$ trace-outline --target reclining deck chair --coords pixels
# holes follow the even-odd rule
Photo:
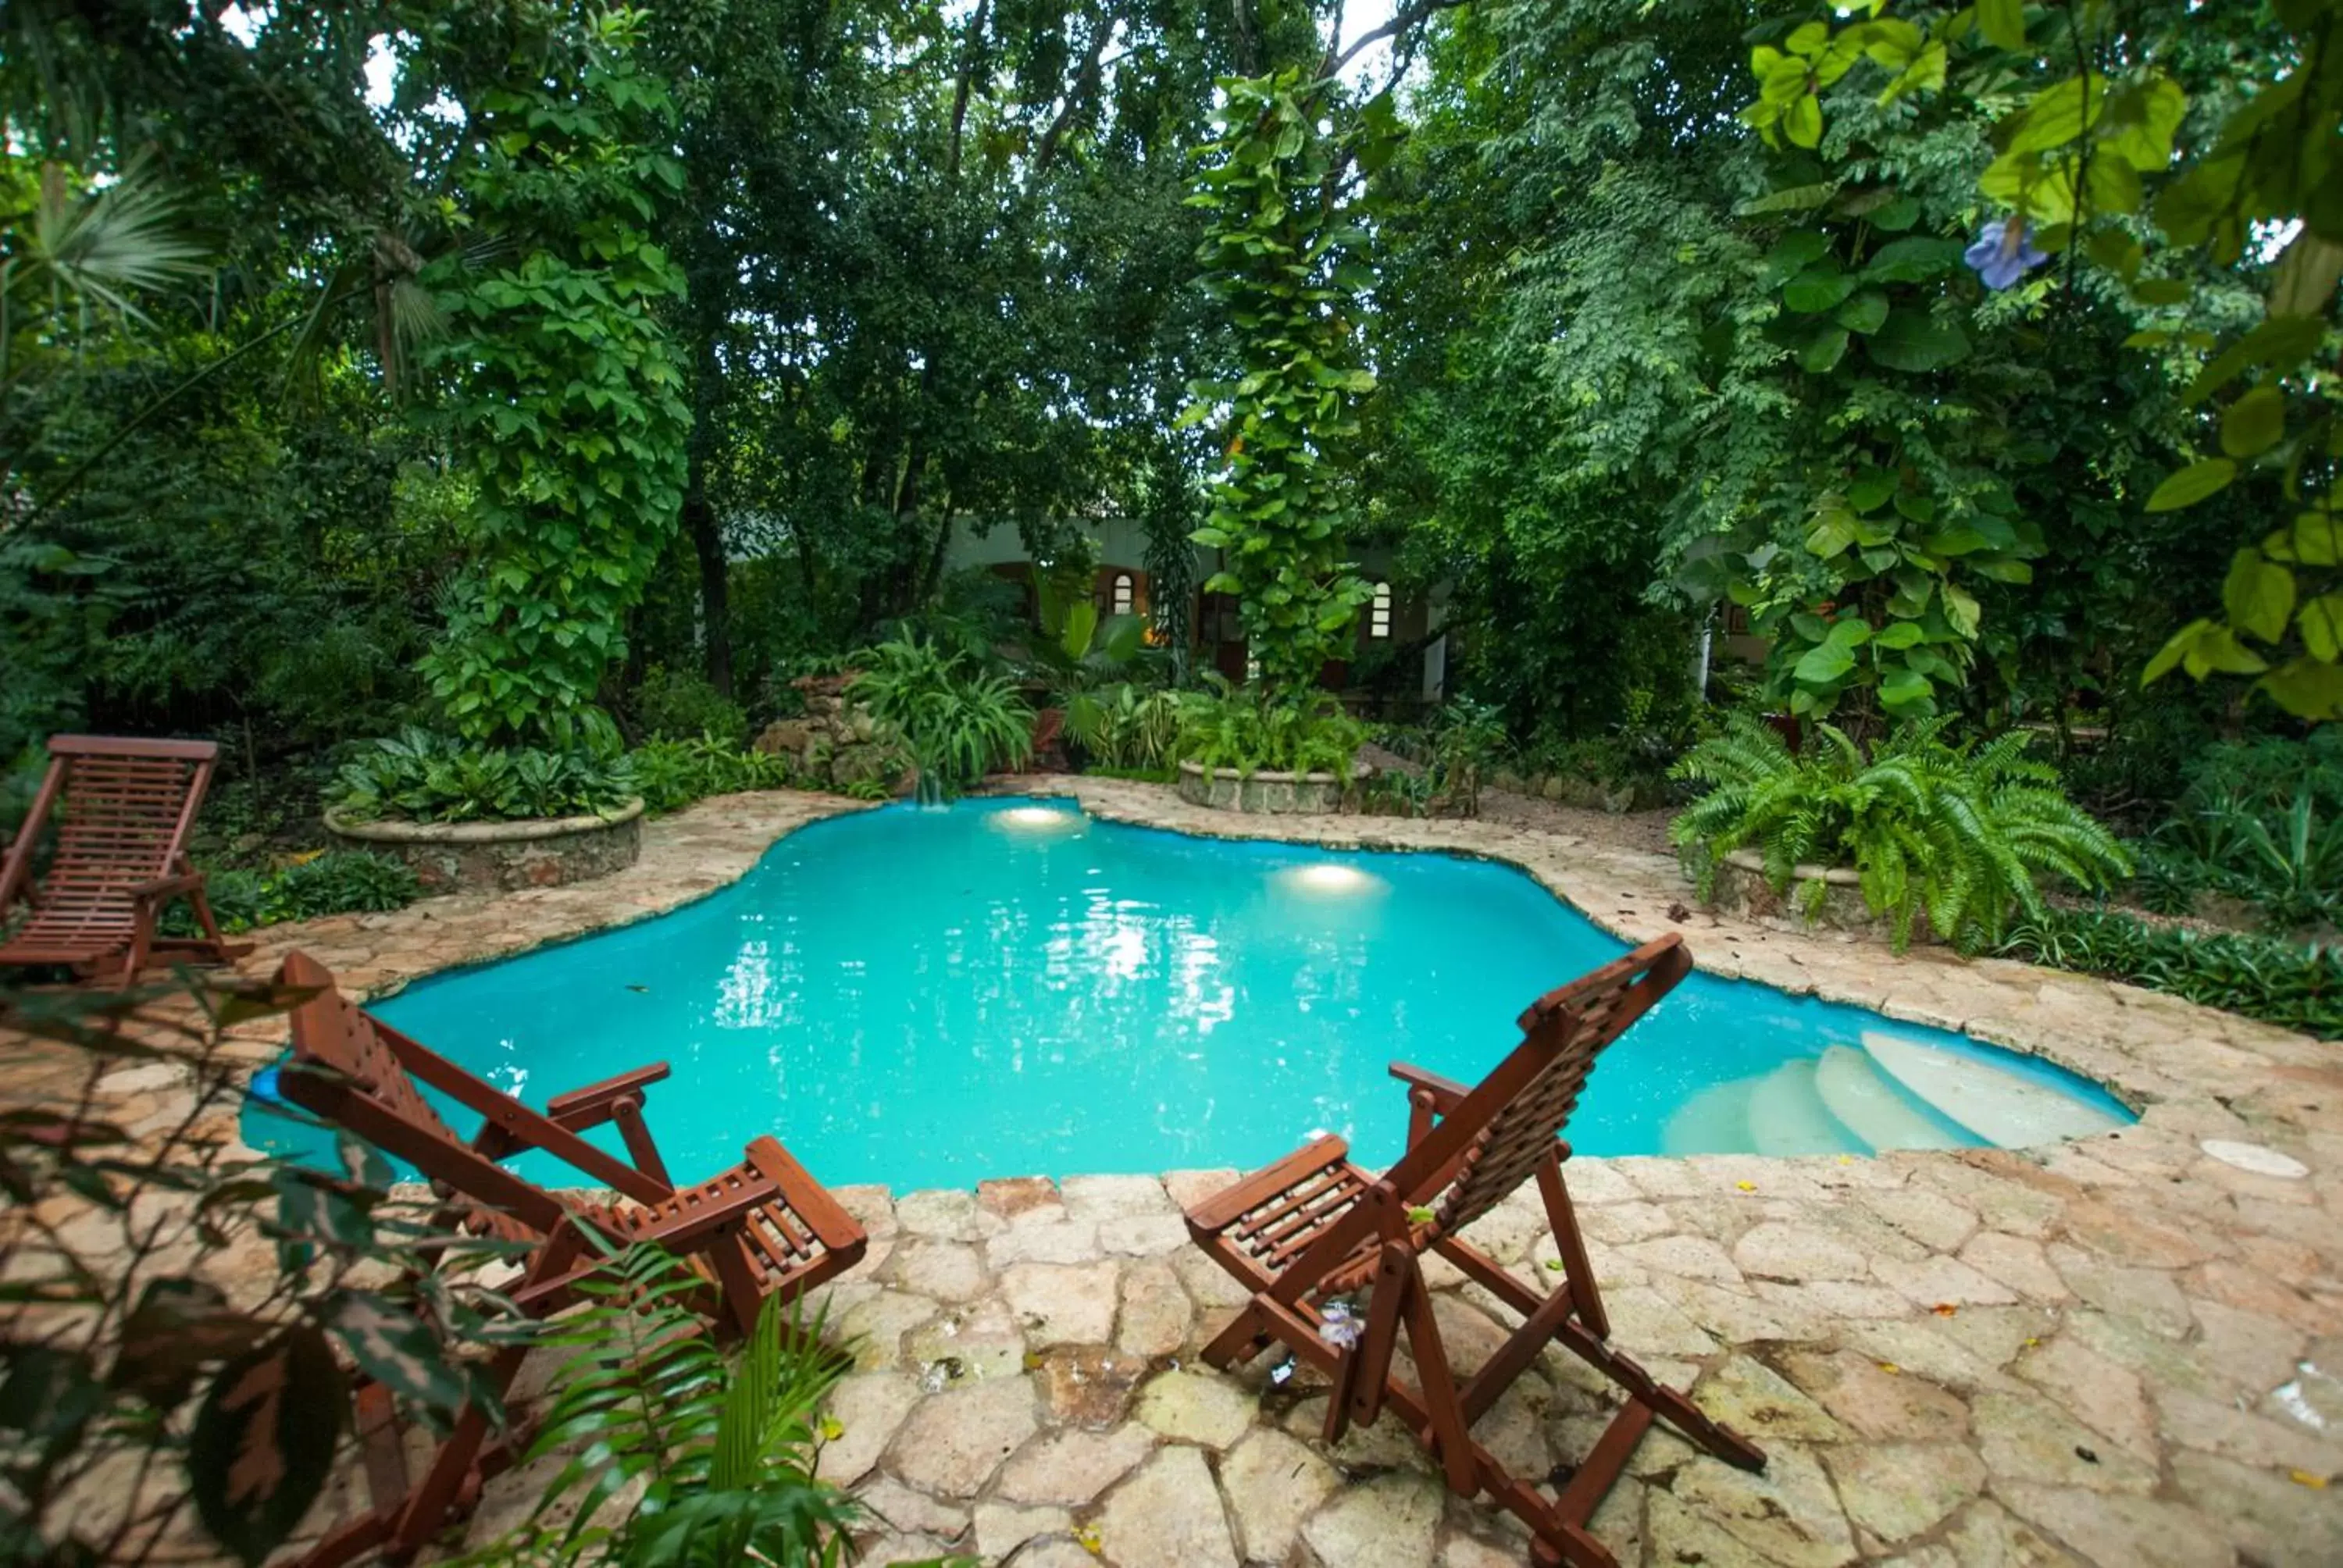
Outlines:
[[[1467,1499],[1484,1492],[1532,1530],[1535,1562],[1614,1568],[1614,1558],[1584,1527],[1656,1414],[1715,1457],[1749,1470],[1764,1468],[1761,1452],[1606,1344],[1609,1326],[1562,1174],[1570,1149],[1560,1138],[1597,1057],[1690,970],[1680,939],[1671,934],[1543,997],[1520,1017],[1524,1040],[1473,1090],[1398,1063],[1389,1070],[1409,1087],[1413,1110],[1406,1154],[1380,1178],[1351,1163],[1343,1139],[1326,1136],[1189,1209],[1188,1228],[1198,1244],[1252,1293],[1251,1302],[1202,1353],[1222,1369],[1250,1360],[1274,1341],[1333,1379],[1324,1437],[1336,1442],[1353,1422],[1372,1423],[1388,1403],[1434,1454],[1452,1490]],[[1513,1477],[1471,1436],[1472,1426],[1552,1342],[1579,1357],[1627,1393],[1626,1402],[1554,1498],[1529,1477]],[[1526,1322],[1479,1370],[1461,1378],[1444,1350],[1420,1263],[1434,1252],[1524,1315]],[[1559,1288],[1543,1296],[1458,1234],[1532,1178],[1540,1191],[1565,1272]],[[1392,1362],[1404,1326],[1420,1387],[1394,1378]],[[1363,1323],[1329,1304],[1363,1288],[1370,1292]]]
[[[689,1261],[710,1282],[705,1307],[719,1332],[751,1332],[766,1297],[809,1291],[855,1265],[868,1248],[865,1230],[769,1135],[752,1141],[740,1165],[690,1188],[674,1186],[642,1117],[644,1090],[671,1072],[659,1062],[552,1099],[540,1113],[367,1013],[336,990],[331,973],[305,953],[292,952],[277,972],[279,984],[310,993],[292,1012],[293,1053],[277,1079],[282,1097],[406,1162],[429,1180],[442,1201],[434,1227],[518,1243],[526,1249],[524,1277],[505,1293],[531,1316],[553,1313],[577,1301],[576,1283],[601,1264],[605,1247],[653,1242]],[[516,1442],[490,1445],[487,1413],[468,1408],[419,1485],[409,1487],[387,1394],[372,1386],[360,1391],[359,1423],[374,1512],[337,1531],[303,1559],[306,1568],[325,1568],[372,1549],[400,1557],[424,1544],[476,1498],[479,1483],[509,1462]],[[532,1149],[554,1155],[615,1196],[548,1190],[507,1170],[499,1161]],[[439,1091],[486,1119],[477,1136],[464,1140],[420,1092],[419,1084]],[[614,1122],[633,1162],[618,1160],[578,1134]],[[519,1371],[520,1352],[505,1351],[491,1366],[490,1382],[501,1391]]]
[[[250,944],[226,943],[205,895],[203,877],[188,863],[187,843],[218,754],[213,742],[66,735],[48,740],[48,770],[0,870],[0,926],[22,898],[32,910],[22,929],[0,943],[0,965],[70,965],[85,977],[116,968],[126,985],[154,955],[174,952],[221,963],[250,950]],[[164,939],[155,934],[159,915],[172,900],[186,897],[204,935],[196,939]],[[58,814],[55,858],[37,891],[33,885],[33,854],[53,811]]]

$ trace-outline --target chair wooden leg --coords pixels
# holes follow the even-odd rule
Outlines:
[[[1200,1354],[1206,1363],[1224,1371],[1251,1359],[1267,1345],[1272,1332],[1267,1316],[1256,1302],[1249,1303],[1226,1328],[1204,1347]]]
[[[1766,1462],[1763,1452],[1736,1432],[1712,1418],[1684,1394],[1653,1379],[1633,1358],[1614,1351],[1574,1323],[1564,1323],[1557,1336],[1563,1344],[1676,1429],[1683,1436],[1722,1461],[1752,1472],[1762,1472]]]
[[[1579,1321],[1598,1339],[1607,1339],[1610,1329],[1595,1277],[1562,1174],[1559,1153],[1550,1155],[1537,1167],[1536,1179],[1544,1203]]]

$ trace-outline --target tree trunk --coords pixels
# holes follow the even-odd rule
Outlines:
[[[698,558],[706,678],[718,693],[729,699],[733,696],[733,675],[729,618],[729,563],[721,528],[706,496],[702,458],[695,452],[683,509],[683,519]]]

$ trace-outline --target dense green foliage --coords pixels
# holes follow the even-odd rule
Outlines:
[[[2328,728],[2305,744],[2269,741],[2207,747],[2187,769],[2187,781],[2167,820],[2148,836],[2142,851],[2142,900],[2153,910],[2176,915],[2195,912],[2207,892],[2246,903],[2267,928],[2280,933],[2323,927],[2331,934],[2343,925],[2343,733]]]
[[[1367,729],[1329,699],[1296,699],[1260,687],[1235,688],[1215,678],[1210,689],[1184,697],[1172,750],[1178,760],[1195,763],[1203,769],[1229,769],[1247,777],[1262,770],[1299,773],[1329,773],[1348,780],[1358,749],[1367,739]]]
[[[494,747],[453,739],[412,727],[397,736],[372,743],[342,767],[327,793],[331,805],[353,821],[391,817],[422,823],[610,814],[624,807],[637,793],[632,772],[622,759],[604,759],[585,752]]]
[[[232,934],[262,926],[346,913],[381,912],[402,908],[422,895],[416,871],[403,861],[370,852],[327,851],[266,870],[236,869],[210,873],[206,879],[206,898],[222,930]],[[175,905],[164,921],[168,934],[195,936],[197,928],[189,910]]]
[[[1922,721],[1894,731],[1869,755],[1833,725],[1816,725],[1797,754],[1767,725],[1735,715],[1722,733],[1694,745],[1677,766],[1678,776],[1709,787],[1671,826],[1674,841],[1695,850],[1704,896],[1713,890],[1720,860],[1745,846],[1761,852],[1766,882],[1811,913],[1826,888],[1819,876],[1799,877],[1801,867],[1854,868],[1869,908],[1891,920],[1896,946],[1908,944],[1922,916],[1937,936],[1968,950],[1999,940],[2014,912],[2039,919],[2046,909],[2035,879],[2043,873],[2079,890],[2100,890],[2132,869],[2119,844],[2058,789],[2055,769],[2025,757],[2026,735],[2013,732],[1983,745],[1948,743],[1943,720]]]
[[[429,274],[451,334],[434,357],[453,370],[443,414],[469,463],[473,563],[454,588],[449,630],[424,664],[431,691],[458,732],[474,740],[549,739],[566,747],[608,731],[594,704],[605,668],[623,652],[622,619],[640,598],[680,511],[684,438],[691,426],[679,366],[659,313],[683,294],[683,274],[649,236],[683,177],[676,159],[653,143],[672,119],[666,86],[636,61],[640,16],[620,9],[591,17],[568,50],[524,48],[513,63],[513,84],[483,93],[477,112],[479,162],[456,177],[469,203],[466,216],[518,254],[490,269],[472,270],[459,255]]]
[[[780,758],[742,749],[711,733],[696,739],[650,740],[627,755],[630,782],[653,815],[674,811],[707,796],[788,787],[791,782],[788,764]]]
[[[1213,485],[1212,511],[1195,541],[1222,552],[1222,567],[1203,588],[1238,596],[1247,638],[1263,680],[1292,692],[1313,687],[1325,662],[1337,657],[1371,587],[1348,566],[1337,470],[1346,440],[1358,432],[1349,405],[1376,383],[1360,363],[1350,311],[1354,295],[1373,276],[1354,256],[1366,237],[1333,204],[1338,159],[1353,156],[1322,133],[1322,94],[1294,70],[1270,78],[1227,81],[1223,138],[1211,146],[1194,204],[1215,215],[1200,255],[1202,286],[1226,315],[1242,352],[1236,377],[1229,383],[1200,382],[1186,418],[1201,419],[1227,406],[1220,424],[1226,470]]]
[[[1006,677],[972,668],[965,656],[946,650],[915,632],[872,647],[860,658],[861,668],[846,692],[907,747],[922,775],[947,795],[957,793],[993,769],[1021,766],[1031,750],[1033,713]]]
[[[1995,951],[2034,963],[2120,980],[2328,1040],[2343,1040],[2343,947],[2310,946],[2264,937],[2227,933],[2206,933],[2177,927],[2154,925],[2121,913],[2054,910],[2015,925]]]

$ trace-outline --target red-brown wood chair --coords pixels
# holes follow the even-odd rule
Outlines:
[[[750,1332],[767,1296],[807,1292],[854,1266],[868,1248],[864,1228],[770,1135],[753,1140],[738,1167],[681,1190],[671,1181],[642,1115],[646,1087],[670,1076],[661,1062],[552,1099],[540,1113],[366,1012],[340,992],[325,966],[297,950],[287,956],[277,980],[308,994],[291,1014],[292,1054],[277,1077],[283,1098],[406,1162],[429,1180],[442,1202],[433,1229],[523,1244],[524,1275],[506,1294],[530,1315],[550,1314],[578,1301],[577,1283],[600,1265],[608,1249],[652,1242],[691,1261],[710,1282],[704,1306],[719,1332]],[[373,1549],[401,1556],[426,1543],[476,1498],[480,1482],[508,1461],[515,1441],[493,1442],[486,1412],[467,1409],[418,1484],[409,1484],[388,1396],[371,1387],[360,1392],[360,1427],[373,1512],[338,1529],[302,1560],[308,1568],[326,1568]],[[514,1173],[498,1161],[528,1150],[555,1155],[601,1191],[552,1191]],[[458,1134],[420,1091],[427,1085],[485,1119],[472,1139]],[[579,1135],[604,1123],[615,1124],[632,1161],[620,1161]],[[518,1371],[518,1352],[505,1352],[489,1374],[500,1388]]]
[[[0,944],[0,965],[69,965],[86,977],[112,970],[127,985],[152,957],[178,953],[203,961],[226,962],[250,950],[250,944],[226,943],[186,854],[187,841],[216,761],[217,747],[212,742],[65,735],[50,739],[48,770],[0,869],[0,927],[21,900],[30,906],[29,918]],[[155,929],[163,909],[180,897],[188,900],[203,935],[194,939],[161,939]],[[33,886],[33,856],[53,812],[56,817],[56,850],[38,890]]]
[[[1584,1527],[1656,1414],[1715,1457],[1749,1470],[1763,1469],[1764,1454],[1606,1343],[1609,1326],[1562,1173],[1570,1151],[1560,1138],[1598,1055],[1677,983],[1692,966],[1679,938],[1669,935],[1546,995],[1520,1016],[1524,1040],[1473,1090],[1398,1063],[1390,1071],[1408,1086],[1412,1112],[1406,1154],[1380,1177],[1352,1164],[1341,1137],[1324,1137],[1188,1210],[1188,1227],[1197,1244],[1253,1293],[1250,1303],[1202,1353],[1222,1369],[1251,1359],[1274,1341],[1334,1379],[1324,1432],[1329,1443],[1391,1407],[1431,1450],[1452,1490],[1467,1499],[1484,1492],[1532,1530],[1535,1562],[1614,1568],[1614,1558]],[[1627,1394],[1626,1402],[1554,1497],[1505,1471],[1470,1429],[1551,1343],[1577,1355]],[[1477,1371],[1463,1376],[1443,1346],[1420,1261],[1437,1253],[1524,1316],[1523,1325]],[[1565,1273],[1560,1287],[1543,1296],[1459,1234],[1528,1180],[1540,1191]],[[1393,1355],[1403,1327],[1417,1372],[1414,1386],[1393,1376]],[[1362,1291],[1369,1293],[1363,1322],[1328,1305]]]

